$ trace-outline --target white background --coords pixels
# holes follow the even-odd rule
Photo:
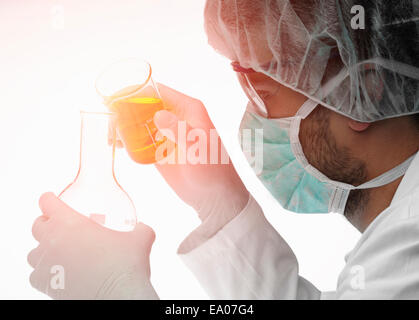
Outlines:
[[[31,235],[31,225],[40,212],[37,203],[39,196],[46,191],[60,192],[75,176],[78,164],[79,140],[79,110],[104,110],[94,90],[94,79],[98,72],[111,61],[128,57],[143,57],[151,63],[155,80],[202,100],[206,105],[210,115],[248,188],[263,207],[268,219],[288,242],[300,261],[300,274],[323,290],[334,290],[340,269],[344,266],[344,255],[353,247],[360,234],[339,215],[298,215],[284,211],[266,191],[253,175],[240,152],[236,137],[239,123],[246,104],[246,100],[226,59],[218,55],[208,46],[203,27],[203,0],[140,0],[134,1],[88,0],[0,0],[0,138],[2,143],[0,164],[0,299],[39,299],[46,298],[31,287],[28,280],[31,269],[26,260],[27,253],[37,245]],[[206,294],[176,254],[177,246],[199,222],[193,211],[184,204],[165,183],[153,166],[140,166],[130,161],[123,150],[118,151],[116,174],[121,184],[133,198],[140,219],[156,231],[157,237],[151,256],[152,282],[162,299],[207,299]]]

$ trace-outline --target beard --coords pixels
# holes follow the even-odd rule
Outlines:
[[[330,179],[341,182],[357,186],[363,183],[367,180],[367,171],[365,162],[353,156],[348,148],[338,146],[337,142],[332,133],[330,127],[330,110],[323,107],[319,106],[304,120],[301,123],[299,138],[305,155],[309,163],[325,175]],[[354,225],[358,224],[366,208],[369,201],[369,189],[359,189],[350,191],[344,212],[345,217]]]

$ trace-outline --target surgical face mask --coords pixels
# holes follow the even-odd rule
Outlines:
[[[318,104],[311,100],[307,100],[301,107],[294,117],[277,119],[268,119],[257,113],[260,108],[254,108],[250,102],[241,124],[240,131],[242,138],[242,149],[248,161],[263,184],[284,208],[290,211],[298,213],[327,213],[331,212],[344,213],[350,190],[373,188],[385,185],[404,175],[414,157],[414,155],[398,166],[374,179],[356,187],[352,185],[332,180],[327,177],[308,163],[299,140],[299,133],[301,120],[307,117]],[[261,153],[264,159],[258,159],[253,156]],[[257,163],[261,164],[261,160],[264,160],[261,168],[257,169]],[[250,137],[251,141],[244,143],[245,137]],[[264,138],[258,139],[258,132],[262,134]],[[255,152],[262,147],[264,152]]]

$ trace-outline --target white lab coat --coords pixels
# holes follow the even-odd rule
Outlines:
[[[264,216],[260,207],[252,197],[243,211],[226,225],[215,232],[207,231],[209,223],[204,223],[190,234],[180,246],[178,252],[183,260],[210,296],[215,299],[419,299],[419,156],[416,156],[398,188],[390,206],[377,217],[367,228],[354,248],[345,258],[346,264],[339,277],[336,292],[322,293],[308,281],[298,275],[298,263],[294,254],[285,241],[269,223]]]

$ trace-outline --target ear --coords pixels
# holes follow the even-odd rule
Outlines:
[[[350,119],[348,121],[348,126],[353,130],[357,132],[363,132],[367,130],[370,127],[371,123],[366,123],[357,121]]]

